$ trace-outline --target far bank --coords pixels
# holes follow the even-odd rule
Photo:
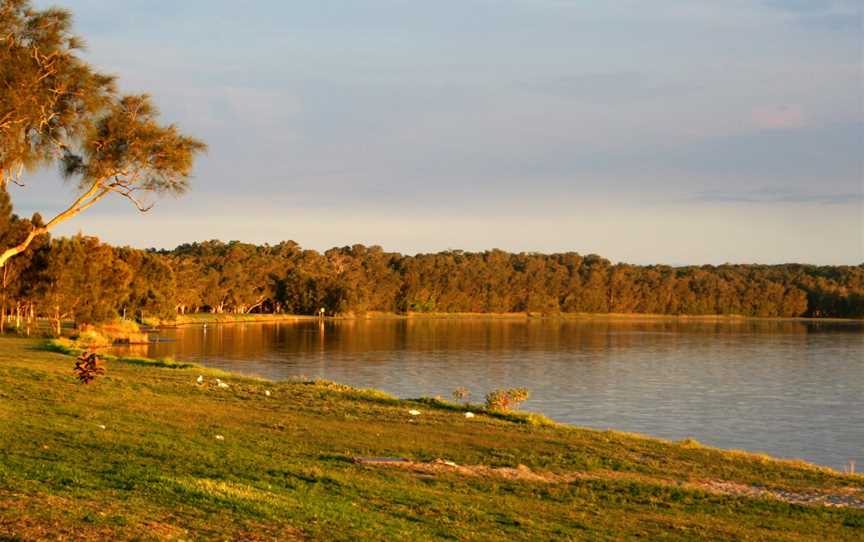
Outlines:
[[[622,313],[558,313],[548,314],[533,312],[490,313],[478,312],[411,312],[403,313],[370,311],[365,313],[331,315],[323,317],[311,315],[285,314],[261,314],[201,313],[180,315],[174,320],[149,319],[146,323],[153,327],[166,327],[190,325],[265,322],[296,322],[307,321],[409,319],[419,320],[428,319],[489,319],[512,320],[596,320],[645,321],[738,322],[755,321],[833,323],[864,323],[862,318],[765,317],[733,315],[681,315]]]

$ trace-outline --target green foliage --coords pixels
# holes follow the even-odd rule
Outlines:
[[[218,313],[269,312],[274,313],[315,314],[322,305],[329,314],[361,314],[369,312],[434,311],[445,313],[500,313],[527,312],[550,315],[561,313],[627,313],[689,315],[730,315],[776,317],[813,316],[864,317],[864,266],[821,267],[798,265],[770,266],[737,265],[686,267],[613,265],[596,255],[560,254],[510,254],[497,250],[475,254],[455,251],[413,256],[382,252],[378,247],[355,246],[329,250],[323,254],[301,249],[292,241],[273,246],[207,241],[162,252],[182,279],[177,294],[184,312],[208,311]]]
[[[146,319],[169,320],[173,319],[177,303],[177,297],[176,276],[174,271],[165,259],[153,253],[129,248],[114,249],[119,259],[129,267],[132,278],[125,291],[125,298],[121,301],[117,312],[131,319],[138,319],[144,323]]]
[[[80,176],[82,189],[88,187],[95,182],[122,195],[132,198],[132,193],[139,190],[180,194],[186,191],[195,155],[206,150],[206,145],[198,140],[181,134],[175,126],[162,126],[157,123],[158,111],[147,95],[123,96],[112,102],[90,126],[81,147],[80,154],[66,153],[64,160],[64,173],[68,176]]]
[[[573,254],[510,254],[499,251],[480,253],[446,252],[437,254],[406,256],[357,245],[319,253],[286,241],[275,246],[213,241],[184,245],[170,251],[146,251],[106,246],[89,237],[78,237],[50,242],[46,237],[0,274],[6,281],[0,296],[8,316],[16,312],[51,318],[74,319],[81,323],[97,323],[121,316],[140,321],[163,322],[204,312],[216,321],[223,318],[258,318],[282,314],[315,315],[322,306],[329,314],[361,316],[365,314],[393,313],[420,300],[450,313],[524,313],[554,315],[565,313],[628,313],[637,314],[848,317],[864,317],[864,266],[744,265],[680,267],[613,265],[599,257]],[[7,204],[5,214],[0,191],[0,224],[13,237],[22,230]]]
[[[76,335],[74,338],[75,342],[87,348],[97,348],[111,346],[113,341],[93,328],[89,328]]]
[[[35,10],[28,0],[0,0],[0,35],[4,38],[0,51],[0,146],[0,171],[4,184],[23,168],[33,169],[60,160],[67,175],[80,175],[82,188],[98,182],[107,190],[129,196],[136,190],[182,193],[186,187],[194,156],[205,149],[204,143],[183,135],[173,126],[160,126],[156,120],[158,113],[147,95],[117,96],[114,78],[100,73],[81,58],[82,40],[72,32],[72,15],[67,11],[55,8]]]
[[[70,205],[47,222],[31,221],[21,235],[17,233],[13,239],[0,237],[0,269],[4,268],[11,259],[27,251],[36,238],[93,205],[109,194],[117,194],[129,200],[142,212],[150,208],[140,196],[165,193],[181,194],[187,189],[194,158],[207,148],[202,142],[184,135],[173,125],[163,126],[158,123],[158,112],[147,95],[117,96],[113,77],[102,75],[80,57],[82,41],[72,33],[71,13],[55,8],[37,10],[26,0],[0,0],[0,188],[5,189],[10,181],[18,183],[23,172],[58,163],[65,176],[76,178],[81,193]],[[4,203],[0,201],[0,214],[4,213]]]
[[[37,279],[37,286],[33,298],[36,305],[44,308],[45,314],[53,319],[58,330],[62,319],[70,319],[80,324],[104,322],[118,317],[117,308],[126,296],[128,286],[132,278],[130,268],[117,257],[110,246],[102,244],[94,237],[78,236],[53,240]]]
[[[40,236],[34,240],[31,246],[31,250],[8,263],[0,269],[0,333],[6,331],[9,313],[20,314],[21,308],[21,300],[31,294],[33,283],[24,279],[28,271],[32,272],[34,268],[34,257],[40,252],[47,241],[47,236]],[[10,197],[5,186],[0,185],[0,248],[18,244],[26,237],[32,226],[31,221],[19,218],[13,211]],[[33,220],[38,223],[41,219],[36,215]]]
[[[90,129],[92,116],[99,113],[110,101],[115,91],[114,78],[97,72],[81,58],[82,40],[72,33],[72,17],[68,11],[55,8],[36,11],[28,0],[0,0],[0,35],[4,39],[0,51],[0,131],[0,175],[4,184],[18,175],[23,168],[32,169],[54,162],[62,149],[74,146]]]
[[[527,400],[530,396],[530,392],[525,388],[512,388],[508,389],[497,389],[490,392],[486,395],[486,408],[495,411],[501,411],[506,412],[518,407],[521,403]]]

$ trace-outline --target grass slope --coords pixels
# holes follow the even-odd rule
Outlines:
[[[44,350],[37,341],[0,337],[0,540],[189,540],[200,539],[255,540],[329,539],[338,540],[617,540],[635,538],[658,540],[861,540],[864,536],[864,511],[789,504],[777,500],[713,494],[677,482],[719,480],[796,491],[845,488],[864,492],[864,479],[800,464],[611,432],[590,431],[536,422],[535,418],[499,418],[482,413],[468,420],[457,407],[433,402],[402,402],[379,392],[357,390],[329,383],[276,383],[221,375],[229,388],[217,387],[214,374],[194,367],[162,366],[111,360],[107,375],[86,387],[73,380],[71,357]],[[563,483],[544,483],[442,472],[431,476],[409,470],[354,465],[352,456],[400,456],[423,462],[441,458],[461,464],[512,467],[522,464],[538,472],[597,474]],[[414,418],[406,412],[414,407],[423,413]],[[205,385],[195,383],[199,374],[205,374]]]

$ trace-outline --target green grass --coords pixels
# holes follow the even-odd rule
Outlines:
[[[711,494],[680,483],[711,479],[797,491],[844,488],[864,492],[864,479],[800,463],[782,462],[758,455],[725,452],[688,442],[678,444],[632,435],[564,427],[539,417],[478,412],[476,419],[465,419],[462,406],[435,400],[403,401],[373,390],[359,390],[327,382],[272,382],[232,376],[168,362],[108,361],[107,374],[86,387],[73,378],[71,357],[50,351],[35,340],[0,337],[0,540],[197,540],[255,540],[329,539],[338,540],[701,540],[859,540],[864,538],[864,511],[793,505],[774,500]],[[429,475],[399,469],[354,465],[353,456],[400,456],[423,462],[442,458],[462,465],[527,466],[538,472],[597,474],[594,478],[551,484],[445,473]],[[217,374],[230,388],[220,388],[213,383]],[[412,419],[407,410],[423,412]],[[206,385],[195,383],[203,373]]]

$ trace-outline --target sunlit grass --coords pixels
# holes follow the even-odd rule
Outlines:
[[[132,539],[150,531],[158,539],[271,539],[458,540],[644,539],[859,540],[864,522],[861,511],[799,506],[771,500],[718,495],[674,484],[713,480],[798,491],[846,487],[864,491],[864,478],[741,452],[725,452],[691,442],[673,443],[611,431],[595,431],[561,425],[536,414],[488,411],[481,407],[430,399],[404,401],[375,390],[359,390],[327,381],[268,382],[179,364],[111,359],[106,374],[85,387],[74,381],[71,358],[44,349],[75,354],[69,343],[0,338],[0,538]],[[597,478],[550,484],[443,473],[425,477],[409,471],[354,465],[355,456],[404,457],[419,463],[442,459],[462,465],[519,466],[554,474],[595,473]],[[216,377],[229,386],[217,387]]]

